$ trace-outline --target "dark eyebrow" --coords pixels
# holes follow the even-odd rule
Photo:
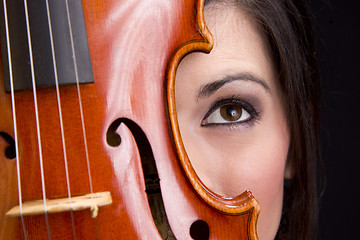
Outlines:
[[[266,82],[256,77],[251,74],[238,74],[240,75],[227,76],[204,85],[201,87],[198,93],[197,98],[198,99],[210,96],[211,95],[216,91],[226,84],[227,84],[234,81],[251,81],[261,85],[267,92],[271,94],[270,88]]]

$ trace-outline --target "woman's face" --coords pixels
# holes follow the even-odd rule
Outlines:
[[[281,215],[284,177],[292,175],[286,167],[286,162],[289,145],[289,132],[283,100],[275,69],[265,37],[256,26],[254,20],[249,17],[237,7],[230,5],[211,4],[205,8],[205,19],[208,27],[214,37],[215,45],[210,54],[192,53],[184,58],[178,68],[175,87],[176,107],[181,135],[189,158],[196,172],[205,185],[213,191],[224,196],[237,196],[249,188],[260,203],[261,210],[258,223],[258,235],[261,240],[274,239],[278,228]]]

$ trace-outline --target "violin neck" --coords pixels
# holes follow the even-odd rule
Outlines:
[[[55,0],[41,1],[29,1],[27,5],[22,1],[18,0],[14,1],[6,1],[0,6],[1,10],[1,18],[2,24],[0,24],[2,53],[4,68],[5,91],[10,92],[10,73],[14,83],[14,91],[32,89],[32,76],[35,78],[37,87],[48,87],[57,84],[65,84],[90,83],[94,81],[92,71],[86,32],[83,10],[81,1],[59,1]],[[12,65],[10,71],[8,65],[10,60]]]

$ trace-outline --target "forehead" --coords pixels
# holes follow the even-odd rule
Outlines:
[[[188,55],[180,64],[192,72],[192,76],[201,75],[198,79],[202,79],[205,81],[222,78],[228,75],[243,73],[250,73],[269,81],[271,87],[275,74],[273,64],[266,38],[256,25],[255,21],[237,6],[230,4],[217,3],[206,6],[204,13],[207,26],[214,37],[214,47],[209,54],[195,53]]]
[[[270,58],[270,48],[266,36],[256,24],[256,20],[250,16],[238,5],[231,3],[212,3],[205,8],[204,14],[206,23],[214,37],[214,42],[215,46],[212,52],[240,50],[244,55],[249,53],[253,54],[256,53],[264,55],[266,58]]]

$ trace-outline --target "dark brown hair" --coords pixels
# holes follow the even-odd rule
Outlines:
[[[319,158],[318,141],[319,111],[320,96],[318,72],[314,40],[309,11],[305,2],[301,0],[206,0],[205,4],[212,2],[224,2],[238,6],[256,21],[259,28],[266,34],[278,72],[280,84],[285,97],[285,102],[288,112],[288,122],[290,129],[291,141],[288,156],[288,163],[292,170],[292,179],[285,180],[284,189],[283,214],[278,233],[277,239],[297,240],[316,239],[317,235],[318,207],[317,178],[317,163]]]

